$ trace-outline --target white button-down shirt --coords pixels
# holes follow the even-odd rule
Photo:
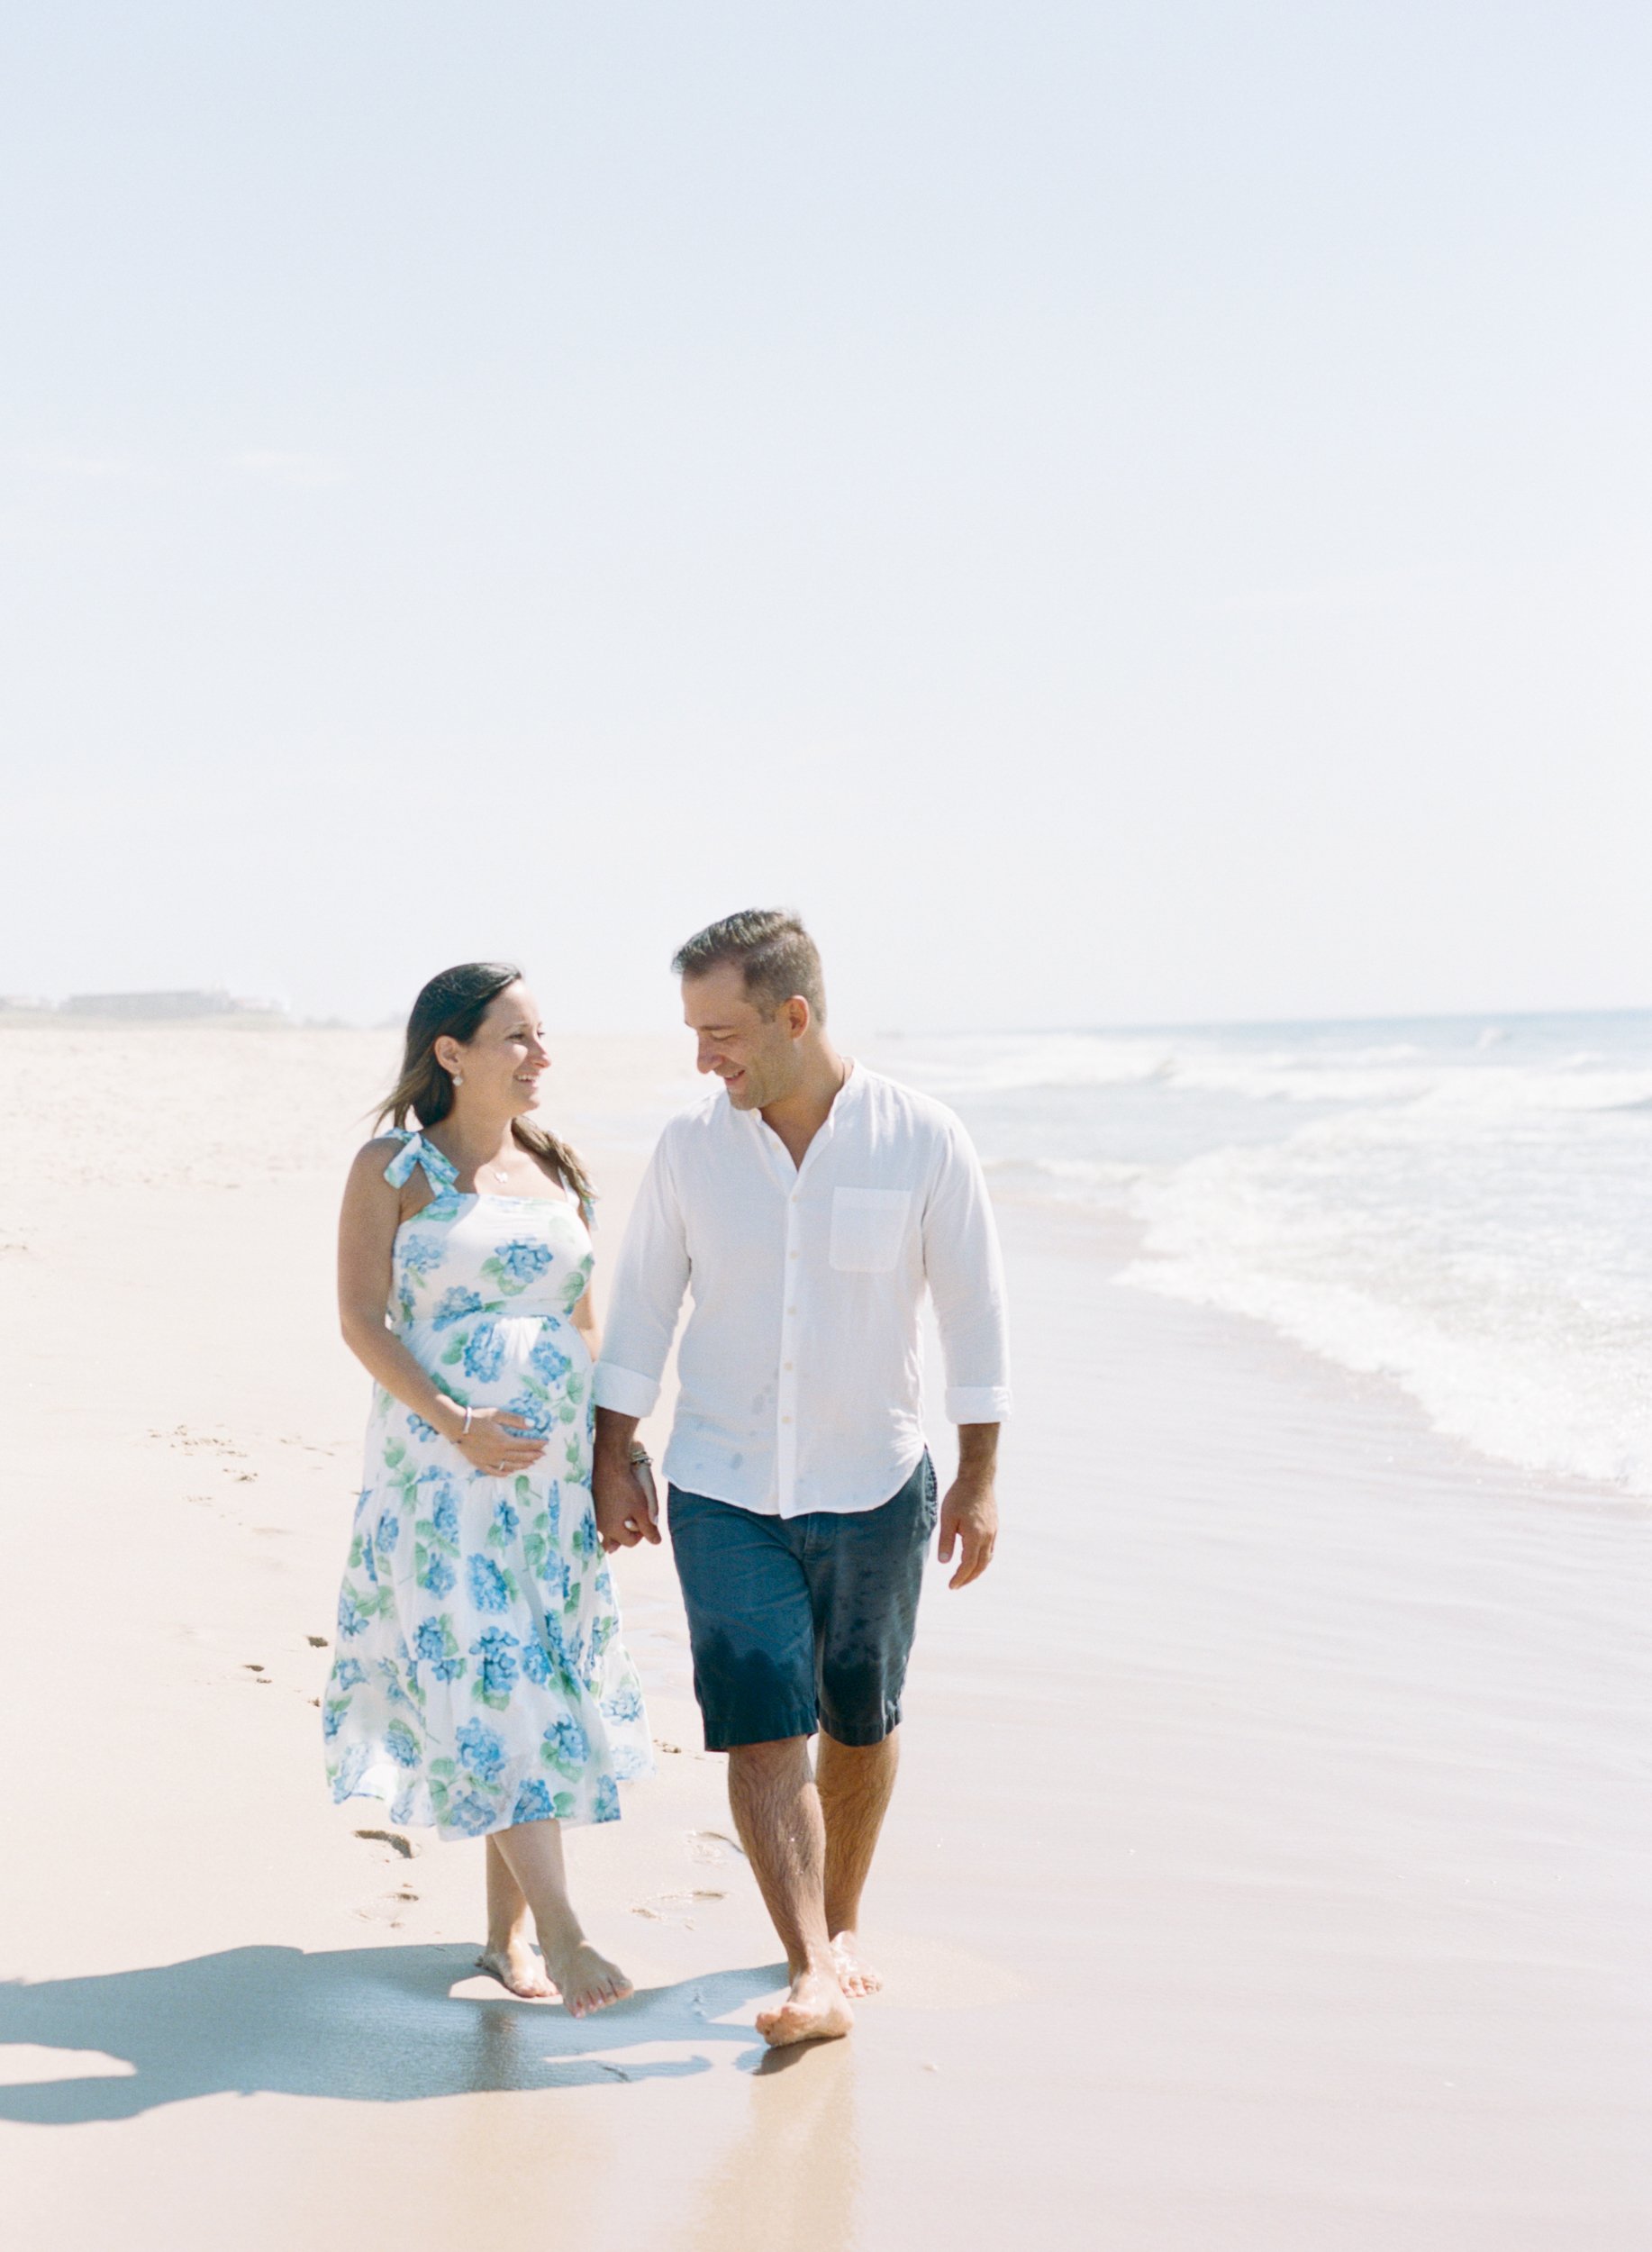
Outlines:
[[[997,1239],[979,1161],[959,1121],[945,1106],[856,1065],[798,1167],[758,1112],[738,1111],[721,1090],[665,1128],[622,1246],[595,1389],[596,1404],[634,1417],[652,1411],[685,1290],[693,1304],[678,1353],[679,1399],[664,1471],[679,1488],[779,1517],[873,1508],[894,1496],[921,1457],[920,1307],[926,1285],[933,1299],[946,1365],[945,1413],[956,1423],[999,1422],[1011,1409],[1003,1283]]]

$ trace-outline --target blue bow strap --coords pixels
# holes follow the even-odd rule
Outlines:
[[[422,1166],[433,1191],[438,1194],[456,1190],[458,1173],[454,1165],[418,1132],[397,1129],[392,1134],[404,1144],[386,1167],[384,1177],[389,1185],[399,1187],[406,1182],[416,1166]]]

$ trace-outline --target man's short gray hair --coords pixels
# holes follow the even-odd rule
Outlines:
[[[684,944],[674,958],[672,970],[680,976],[700,976],[726,962],[740,967],[747,994],[767,1018],[791,996],[804,998],[817,1022],[824,1023],[826,1010],[820,952],[798,916],[781,909],[747,910],[708,925]]]

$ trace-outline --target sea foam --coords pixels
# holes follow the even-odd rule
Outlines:
[[[1001,1180],[1018,1194],[1103,1206],[1139,1223],[1141,1247],[1122,1278],[1138,1286],[1246,1313],[1352,1369],[1384,1375],[1407,1389],[1438,1426],[1492,1457],[1644,1494],[1652,1494],[1652,1017],[1578,1017],[1057,1035],[904,1042],[878,1060],[959,1107]]]

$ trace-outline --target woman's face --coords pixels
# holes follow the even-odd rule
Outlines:
[[[462,1082],[460,1096],[490,1112],[513,1116],[532,1112],[538,1104],[540,1081],[549,1063],[537,1003],[525,983],[517,980],[495,997],[470,1042],[463,1044],[447,1039],[437,1043],[438,1059]]]

